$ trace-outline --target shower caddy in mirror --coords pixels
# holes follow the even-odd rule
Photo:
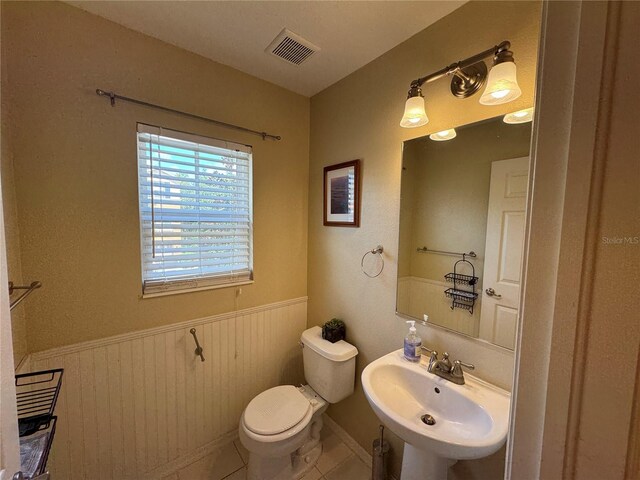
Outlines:
[[[475,270],[474,266],[470,261],[466,259],[467,254],[463,253],[462,260],[455,261],[453,272],[446,274],[445,278],[447,282],[453,283],[453,287],[446,289],[444,293],[452,300],[451,309],[457,308],[466,309],[472,316],[475,302],[479,295],[475,291],[475,287],[479,279],[475,275]],[[464,264],[468,264],[471,268],[471,275],[467,275],[458,273],[458,269]]]

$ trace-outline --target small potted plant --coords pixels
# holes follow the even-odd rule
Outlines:
[[[334,318],[324,324],[322,328],[322,338],[331,342],[332,344],[345,339],[346,329],[345,323],[340,319]]]

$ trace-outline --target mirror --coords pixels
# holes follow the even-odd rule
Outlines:
[[[525,208],[527,195],[531,122],[515,124],[505,123],[502,116],[457,128],[439,136],[434,134],[404,142],[403,154],[399,238],[397,293],[397,313],[510,349],[514,348],[520,290],[520,275],[525,224]]]

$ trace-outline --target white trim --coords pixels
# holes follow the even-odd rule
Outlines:
[[[325,413],[323,416],[323,422],[346,444],[348,448],[352,450],[359,459],[362,460],[370,469],[372,466],[372,456],[335,421]]]
[[[178,472],[184,468],[194,463],[212,453],[221,447],[226,445],[232,442],[238,438],[238,431],[235,429],[222,435],[215,440],[192,451],[172,461],[146,473],[142,477],[143,480],[155,480],[166,477]]]
[[[308,297],[301,297],[248,308],[185,321],[127,333],[55,348],[31,354],[31,361],[34,362],[45,360],[49,358],[56,357],[95,348],[131,340],[143,338],[149,336],[192,327],[198,326],[206,323],[222,321],[240,316],[244,316],[267,311],[273,309],[294,305],[307,302]]]
[[[172,475],[212,453],[219,448],[239,439],[237,429],[234,429],[215,440],[201,447],[192,451],[185,455],[144,474],[142,480],[154,480]],[[322,417],[324,422],[338,437],[367,467],[372,468],[372,456],[363,448],[338,424],[325,413]],[[390,480],[395,480],[395,477],[389,474]]]
[[[144,293],[138,298],[145,299],[173,295],[203,291],[223,288],[236,287],[253,284],[255,280],[249,280],[245,281],[224,284],[220,284],[177,290],[169,290],[160,292],[150,293]]]
[[[582,438],[572,421],[580,412],[582,384],[576,385],[576,375],[580,375],[587,342],[582,340],[579,324],[587,321],[580,316],[585,291],[579,279],[591,279],[592,275],[584,273],[591,260],[587,245],[597,243],[590,235],[589,223],[596,214],[593,174],[597,174],[598,151],[595,136],[608,136],[599,108],[610,100],[608,95],[601,95],[602,81],[608,79],[606,41],[609,4],[594,2],[544,2],[536,84],[536,115],[534,119],[531,151],[532,163],[528,205],[522,291],[516,350],[516,363],[505,467],[505,479],[534,478],[575,478],[573,448]]]

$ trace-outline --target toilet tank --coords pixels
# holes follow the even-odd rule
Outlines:
[[[337,403],[352,394],[354,390],[355,374],[355,358],[358,352],[356,347],[343,340],[333,343],[323,339],[321,327],[316,326],[304,331],[302,335],[304,371],[307,383],[323,398],[330,403]]]

